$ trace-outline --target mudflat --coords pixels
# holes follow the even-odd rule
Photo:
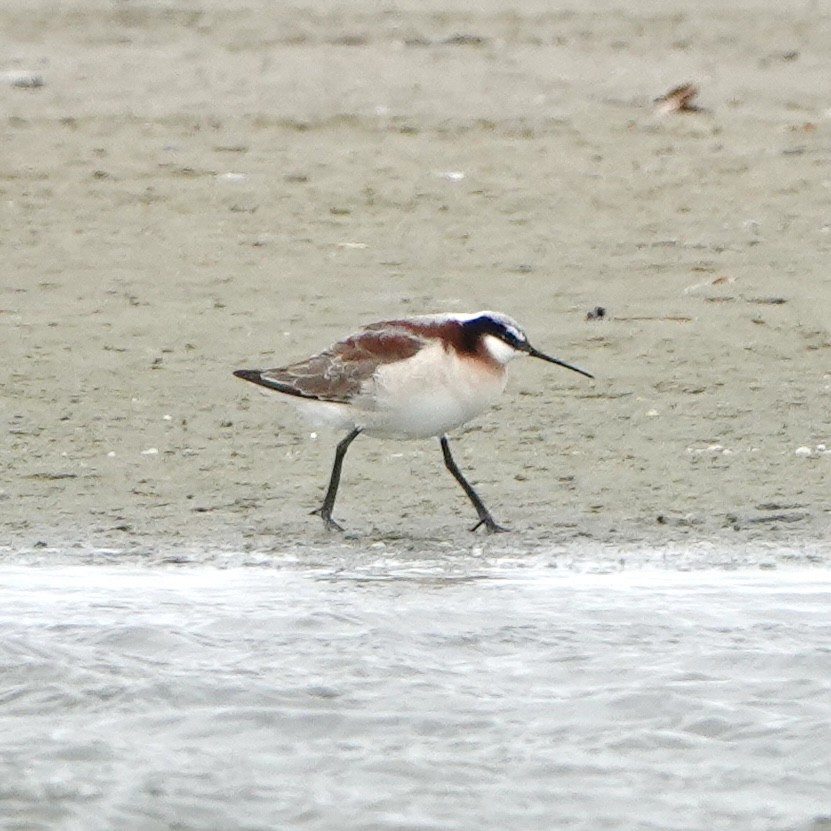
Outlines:
[[[511,10],[496,2],[300,3],[136,2],[8,0],[2,7],[0,206],[3,468],[0,515],[5,557],[138,558],[340,556],[347,552],[548,551],[567,558],[602,549],[612,558],[647,552],[687,564],[828,562],[831,551],[831,106],[827,78],[831,12],[812,2],[576,3],[556,8],[533,0]],[[309,512],[320,503],[339,435],[313,434],[288,404],[232,377],[234,368],[279,366],[324,348],[364,323],[412,313],[500,310],[520,320],[536,347],[594,372],[594,382],[536,361],[515,362],[502,404],[450,438],[458,462],[509,535],[471,536],[474,513],[442,464],[438,443],[358,440],[349,452],[335,515],[351,533],[333,538]],[[698,85],[697,110],[661,113],[653,99],[684,81]]]

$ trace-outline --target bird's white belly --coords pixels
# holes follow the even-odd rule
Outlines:
[[[329,428],[340,430],[352,430],[357,426],[354,417],[354,408],[347,404],[322,401],[311,399],[293,398],[292,402],[302,416],[314,427]]]
[[[346,430],[360,429],[368,435],[388,438],[413,439],[440,436],[472,419],[491,406],[502,393],[506,379],[504,369],[480,363],[470,358],[460,358],[438,346],[429,346],[410,359],[381,366],[359,395],[348,403],[296,398],[292,402],[303,416],[315,426]]]
[[[484,365],[467,358],[461,359],[438,346],[426,348],[409,360],[380,367],[367,391],[355,401],[355,422],[369,435],[403,438],[423,438],[442,435],[468,421],[491,406],[504,389],[505,375],[503,369]]]

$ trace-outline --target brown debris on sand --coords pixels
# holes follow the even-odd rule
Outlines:
[[[697,96],[699,91],[697,86],[691,83],[686,83],[672,88],[668,92],[654,100],[656,107],[656,111],[661,114],[666,114],[678,112],[701,112],[702,108],[692,103]]]

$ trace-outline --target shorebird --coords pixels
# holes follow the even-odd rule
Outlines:
[[[304,415],[313,423],[349,431],[338,444],[323,504],[312,514],[319,514],[328,530],[343,530],[332,516],[346,450],[360,434],[384,438],[413,439],[438,437],[446,467],[464,491],[479,516],[473,531],[482,526],[490,533],[503,531],[453,460],[446,433],[474,418],[494,403],[505,387],[507,363],[525,354],[558,365],[591,378],[591,373],[534,349],[520,326],[509,316],[488,310],[471,314],[435,314],[374,322],[316,355],[279,369],[237,369],[233,375],[291,397]]]

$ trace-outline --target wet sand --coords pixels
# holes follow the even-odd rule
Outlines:
[[[80,2],[68,7],[13,0],[2,8],[0,204],[3,464],[0,515],[6,557],[82,559],[109,549],[115,559],[298,555],[327,557],[375,548],[399,556],[433,551],[550,552],[559,558],[663,552],[671,565],[829,561],[831,445],[831,107],[826,76],[831,14],[817,2],[684,4],[604,3],[553,10],[533,1],[514,12],[490,3],[315,4]],[[349,453],[335,516],[351,530],[346,539],[330,538],[308,512],[320,502],[338,436],[311,434],[292,409],[231,377],[237,366],[274,366],[306,356],[366,322],[405,314],[497,308],[519,319],[538,348],[591,370],[595,383],[531,360],[515,363],[502,405],[452,438],[457,459],[495,515],[515,532],[489,540],[468,533],[474,514],[445,470],[436,443],[358,440]],[[699,84],[702,111],[660,116],[651,101],[686,80]],[[21,72],[42,82],[20,86]]]

